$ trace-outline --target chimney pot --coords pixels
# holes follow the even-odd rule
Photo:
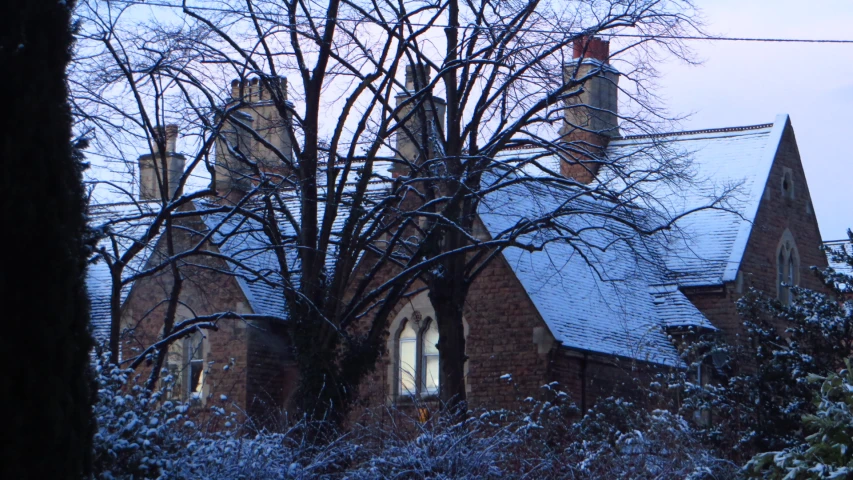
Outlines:
[[[411,64],[406,66],[405,73],[406,71],[406,89],[409,91],[416,91],[425,87],[430,82],[430,66],[422,64],[412,65]]]
[[[257,102],[260,97],[260,85],[259,80],[257,77],[250,80],[250,102]]]
[[[609,62],[609,41],[603,40],[597,37],[591,36],[584,36],[573,42],[573,58],[578,59],[582,58],[589,59],[594,59],[606,64]]]
[[[231,82],[231,96],[232,100],[234,99],[238,99],[240,95],[240,81],[237,79],[233,79]]]
[[[173,124],[165,126],[165,133],[166,153],[174,153],[176,150],[176,142],[178,135],[179,130],[177,125]]]

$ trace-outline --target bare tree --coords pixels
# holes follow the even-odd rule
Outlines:
[[[113,332],[119,327],[122,287],[144,275],[167,270],[173,275],[161,342],[152,347],[161,366],[169,341],[201,326],[214,328],[213,317],[203,316],[176,327],[174,317],[182,284],[181,261],[215,255],[203,246],[228,236],[230,222],[241,222],[264,236],[277,267],[274,273],[257,271],[237,257],[223,258],[235,275],[270,284],[285,298],[280,320],[287,322],[301,375],[300,407],[317,415],[342,420],[362,380],[379,357],[389,315],[400,300],[422,286],[428,289],[438,318],[442,400],[461,412],[465,412],[463,306],[471,283],[507,248],[541,249],[547,242],[585,242],[579,231],[560,220],[591,213],[617,222],[614,237],[623,241],[655,235],[689,212],[671,212],[657,204],[648,186],[686,178],[686,162],[661,150],[639,162],[629,157],[608,158],[604,146],[623,129],[648,132],[668,122],[647,85],[655,74],[649,63],[661,52],[683,57],[685,51],[672,37],[694,28],[690,2],[646,0],[634,2],[537,2],[269,1],[220,2],[216,5],[163,2],[152,7],[162,19],[134,17],[132,3],[88,4],[78,13],[88,21],[76,86],[80,128],[96,127],[100,146],[121,158],[130,148],[146,148],[157,163],[151,170],[162,192],[148,206],[146,227],[108,254],[113,275]],[[560,201],[484,233],[480,215],[483,200],[499,192],[517,188],[544,189]],[[178,170],[170,169],[168,140],[158,127],[174,121],[195,140],[188,164]],[[190,246],[173,246],[175,218],[213,218]],[[155,241],[166,249],[157,263],[128,276],[122,270]],[[600,35],[617,35],[619,49],[602,57]],[[211,183],[185,194],[195,174],[210,176]],[[213,201],[203,208],[189,209],[188,204],[203,198]],[[594,103],[593,90],[611,103]],[[616,93],[621,92],[623,108],[617,115]],[[239,317],[224,311],[214,319]],[[533,234],[550,231],[545,241]],[[110,346],[117,355],[116,332]]]

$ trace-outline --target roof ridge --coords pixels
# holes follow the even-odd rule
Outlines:
[[[688,135],[715,133],[737,132],[763,129],[773,127],[775,123],[764,123],[766,124],[761,124],[742,126],[705,129],[683,131],[679,132],[659,133],[643,134],[615,137],[614,140],[628,140],[648,138],[653,138]]]

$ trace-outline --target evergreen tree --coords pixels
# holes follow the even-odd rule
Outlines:
[[[846,479],[853,477],[853,373],[849,359],[845,361],[846,368],[837,374],[831,373],[827,377],[810,376],[810,384],[820,384],[820,391],[814,395],[813,403],[815,410],[815,414],[807,414],[802,417],[804,429],[807,434],[802,444],[776,452],[767,452],[756,455],[747,465],[745,469],[752,477],[773,480],[838,479]]]
[[[85,283],[86,252],[84,248],[85,206],[79,155],[75,155],[71,140],[72,120],[67,100],[65,69],[71,58],[72,32],[70,23],[73,0],[10,0],[0,3],[0,90],[3,94],[6,113],[0,135],[0,156],[2,160],[3,230],[7,235],[6,259],[0,272],[0,289],[7,304],[0,344],[5,385],[3,396],[10,408],[4,410],[5,421],[2,428],[0,478],[12,479],[37,478],[51,479],[80,478],[89,472],[92,432],[89,357],[91,341],[88,329],[89,314]]]

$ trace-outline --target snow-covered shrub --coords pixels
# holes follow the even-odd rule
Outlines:
[[[97,479],[347,479],[352,480],[377,479],[650,478],[693,479],[726,478],[728,464],[718,460],[696,440],[687,421],[666,412],[650,412],[626,402],[610,398],[578,422],[578,410],[557,384],[544,385],[542,398],[523,400],[519,409],[472,412],[462,420],[446,412],[417,405],[385,411],[380,421],[358,423],[340,435],[326,436],[331,430],[328,426],[299,420],[281,428],[278,433],[256,430],[219,406],[206,409],[164,399],[163,393],[134,385],[134,371],[121,369],[102,360],[97,365],[99,396],[95,408],[98,424],[93,457]],[[168,390],[168,375],[164,380]]]
[[[112,365],[104,358],[95,363],[99,387],[98,398],[94,410],[98,428],[94,441],[94,470],[98,479],[310,479],[338,470],[352,455],[355,445],[336,442],[320,445],[307,440],[315,426],[307,422],[296,422],[282,433],[259,432],[238,424],[236,415],[216,406],[202,412],[186,403],[164,400],[163,392],[169,388],[170,378],[164,378],[164,390],[151,392],[131,381],[136,373]],[[216,428],[207,428],[207,423],[215,424]]]
[[[162,392],[151,392],[137,385],[128,385],[135,372],[123,369],[109,363],[105,358],[96,363],[98,399],[94,407],[94,413],[98,428],[94,438],[94,468],[100,478],[158,478],[175,469],[175,462],[181,462],[183,447],[196,430],[196,426],[186,416],[188,405],[170,401],[162,401]]]
[[[661,478],[698,480],[705,479],[732,478],[736,477],[737,467],[733,462],[722,459],[719,454],[703,444],[691,422],[676,414],[663,410],[650,410],[617,398],[609,398],[601,401],[578,422],[572,426],[572,440],[559,452],[559,460],[552,463],[563,467],[554,478],[600,479],[605,478],[655,479]]]
[[[513,475],[506,467],[508,453],[513,446],[521,441],[521,437],[514,434],[510,428],[490,426],[485,418],[473,416],[461,421],[455,421],[449,416],[435,415],[425,422],[405,415],[396,415],[397,428],[391,428],[383,431],[369,426],[360,430],[360,437],[370,448],[365,451],[358,465],[346,473],[346,479],[381,479],[404,478],[433,479],[495,479]]]
[[[845,479],[853,477],[853,372],[849,358],[845,363],[847,368],[837,374],[833,373],[825,377],[811,376],[811,382],[820,384],[820,391],[815,396],[816,413],[802,416],[804,429],[808,434],[800,445],[779,451],[758,454],[744,468],[752,477],[777,480],[824,479]]]
[[[730,459],[743,464],[759,452],[784,451],[796,447],[802,439],[802,416],[816,414],[816,405],[812,400],[819,387],[807,381],[809,374],[826,376],[842,368],[853,344],[853,299],[848,295],[853,278],[831,268],[816,273],[830,290],[830,294],[792,287],[792,302],[788,306],[758,291],[752,291],[738,302],[745,333],[735,345],[714,336],[695,342],[687,353],[687,361],[703,362],[713,370],[716,378],[706,385],[693,384],[687,375],[681,374],[679,379],[669,382],[677,385],[680,411],[685,418],[700,418],[704,415],[714,420],[696,430],[709,444],[726,453]],[[837,250],[834,256],[837,262],[853,267],[853,258],[847,250]]]

